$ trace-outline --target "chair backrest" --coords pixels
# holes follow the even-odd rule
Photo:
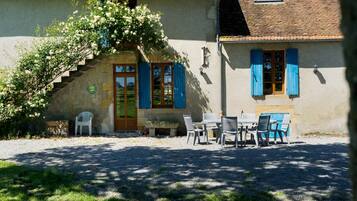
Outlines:
[[[187,131],[193,131],[194,129],[191,115],[183,115],[184,120]]]
[[[76,117],[78,117],[78,121],[83,122],[88,122],[92,119],[94,115],[90,112],[82,112]]]
[[[283,120],[282,123],[281,130],[287,131],[289,127],[290,123],[290,114],[284,114]]]
[[[265,132],[269,130],[270,122],[270,115],[263,115],[259,116],[259,118],[257,128],[258,131],[262,131]]]
[[[237,117],[222,117],[222,130],[223,132],[228,131],[237,131],[238,127],[238,121]]]

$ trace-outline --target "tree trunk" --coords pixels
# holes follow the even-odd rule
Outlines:
[[[348,81],[350,88],[350,112],[348,118],[348,123],[350,138],[350,169],[352,180],[352,192],[353,200],[357,200],[357,0],[341,0],[342,18],[342,23],[341,27],[345,38],[343,43],[344,47],[345,62],[347,66],[346,77]]]

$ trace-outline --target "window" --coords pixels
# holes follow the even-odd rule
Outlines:
[[[285,73],[284,51],[264,51],[263,58],[263,89],[264,95],[280,94],[284,94],[285,74]]]
[[[152,103],[152,107],[155,108],[172,108],[173,106],[173,65],[171,64],[153,64],[151,65],[152,71]]]

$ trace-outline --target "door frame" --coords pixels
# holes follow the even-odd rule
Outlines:
[[[120,131],[128,131],[133,129],[128,129],[122,130],[118,129],[117,122],[118,119],[116,114],[117,110],[116,98],[117,93],[116,86],[116,78],[121,76],[117,76],[119,75],[124,75],[125,78],[131,75],[135,77],[135,89],[136,109],[136,125],[134,130],[137,130],[138,128],[138,82],[138,65],[136,64],[130,63],[132,64],[127,63],[123,64],[116,63],[112,65],[113,71],[113,92],[114,112],[114,130],[115,132]],[[127,72],[117,73],[116,70],[116,66],[132,66],[135,68],[135,72]],[[127,119],[129,119],[126,117],[125,123],[126,125],[125,126],[127,129]],[[125,97],[125,104],[127,103],[127,99]],[[125,92],[123,93],[126,93],[126,85],[125,88]],[[126,115],[127,117],[127,108],[126,110]]]

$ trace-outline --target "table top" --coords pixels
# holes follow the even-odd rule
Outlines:
[[[256,124],[258,123],[258,119],[252,119],[238,118],[238,124]],[[206,120],[199,122],[194,122],[195,125],[210,124],[214,123],[219,124],[221,124],[221,119],[216,119],[218,120]],[[277,122],[277,120],[272,120],[271,118],[270,123],[271,124],[276,124]]]

